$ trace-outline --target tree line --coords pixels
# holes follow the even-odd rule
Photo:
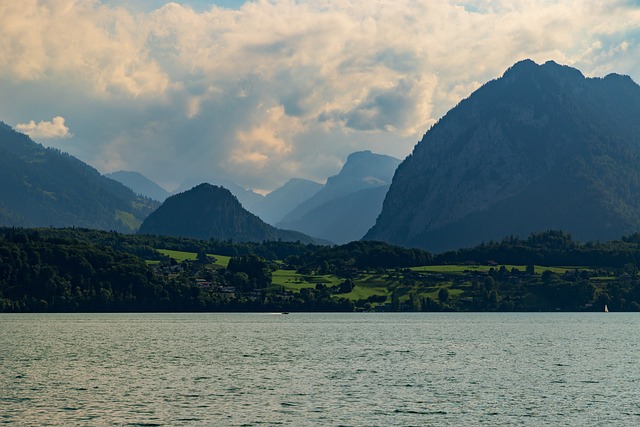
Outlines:
[[[640,282],[636,260],[640,257],[640,234],[627,236],[618,241],[581,243],[573,241],[570,235],[556,230],[533,234],[525,239],[515,237],[436,255],[421,250],[402,248],[378,242],[362,241],[336,246],[318,246],[292,242],[235,243],[154,236],[138,236],[84,229],[41,229],[0,228],[0,312],[195,311],[344,311],[382,309],[396,311],[475,311],[600,310],[605,303],[613,310],[640,311]],[[326,274],[342,277],[342,284],[332,287],[320,284],[294,293],[272,286],[272,272],[277,268],[294,269],[303,275]],[[521,269],[496,267],[486,273],[472,273],[442,277],[417,273],[408,267],[462,263],[471,264],[495,263],[527,266]],[[389,296],[377,295],[353,301],[342,297],[353,289],[363,272],[385,277]],[[179,264],[158,252],[156,247],[198,253],[198,259]],[[575,265],[563,274],[550,271],[534,275],[534,265]],[[231,256],[226,269],[212,262],[207,253]],[[434,289],[438,297],[424,298],[415,289]]]

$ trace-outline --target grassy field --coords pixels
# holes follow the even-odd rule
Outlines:
[[[115,219],[120,221],[132,230],[139,228],[142,223],[141,221],[134,217],[131,213],[119,210],[115,210]]]
[[[179,262],[187,260],[197,260],[197,254],[195,253],[178,251],[163,249],[157,249],[157,251],[164,255],[169,257]]]
[[[356,281],[356,285],[350,293],[342,294],[338,294],[337,296],[351,300],[367,299],[371,296],[376,295],[382,295],[387,296],[387,299],[389,299],[390,293],[388,288],[380,286],[374,286],[366,284],[365,285],[357,283]]]
[[[163,249],[157,249],[157,251],[177,261],[178,262],[182,262],[186,260],[190,260],[192,261],[197,259],[197,254],[192,252],[187,252],[171,250]],[[223,267],[227,267],[228,264],[231,257],[227,256],[212,254],[206,254],[209,256],[214,257],[217,261],[213,264]]]
[[[415,272],[446,275],[438,280],[424,280],[404,274],[401,270],[393,270],[365,273],[361,273],[354,281],[355,285],[351,292],[342,294],[333,294],[333,298],[345,298],[352,301],[365,300],[372,296],[386,296],[385,302],[372,304],[377,305],[391,302],[391,296],[395,292],[403,303],[410,299],[412,293],[422,299],[429,298],[437,302],[440,292],[443,288],[448,290],[450,300],[458,300],[462,298],[470,298],[473,294],[471,278],[474,272],[487,272],[492,268],[498,271],[503,265],[494,266],[478,265],[434,265],[410,268]],[[339,286],[345,279],[334,275],[300,274],[293,270],[286,270],[280,269],[272,272],[272,283],[267,292],[287,291],[298,292],[306,288],[315,288],[319,284],[323,284],[329,287]],[[159,252],[180,262],[197,259],[197,253],[160,249]],[[561,266],[551,267],[535,265],[534,268],[535,274],[542,274],[546,269],[559,274],[578,269],[585,270],[579,267]],[[215,264],[225,268],[229,264],[230,257],[213,254],[208,254],[216,259]],[[514,268],[522,272],[526,271],[526,265],[504,265],[509,272]],[[599,276],[598,281],[602,282],[610,278]],[[469,279],[464,277],[469,274]]]
[[[342,280],[332,275],[303,275],[291,270],[277,270],[272,273],[272,285],[284,288],[285,290],[298,291],[303,288],[315,288],[318,283],[326,284],[328,287],[340,284]]]
[[[432,265],[428,266],[412,267],[411,270],[418,272],[449,274],[462,274],[475,271],[480,272],[487,272],[492,268],[496,270],[500,269],[503,265],[492,266],[480,265]],[[552,267],[535,265],[534,270],[535,274],[542,274],[545,270],[549,270],[555,273],[564,274],[565,272],[577,269],[585,270],[585,268],[568,266],[560,266]],[[526,271],[526,265],[504,265],[505,268],[510,271],[514,268],[523,272]]]
[[[208,254],[208,256],[213,256],[216,260],[214,264],[223,267],[227,268],[230,258],[232,257],[228,256],[213,254]]]

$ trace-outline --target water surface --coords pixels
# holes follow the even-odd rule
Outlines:
[[[18,425],[67,425],[302,426],[548,425],[640,425],[640,316],[636,314],[573,313],[497,314],[423,313],[415,314],[71,314],[0,315],[0,422]]]

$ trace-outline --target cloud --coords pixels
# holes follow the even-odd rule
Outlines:
[[[55,0],[44,1],[26,0],[18,2],[0,2],[0,73],[18,80],[36,81],[47,80],[59,83],[81,84],[95,93],[102,95],[121,93],[132,96],[164,93],[170,85],[168,76],[151,56],[148,44],[148,33],[144,16],[134,15],[122,8],[110,8],[95,1]]]
[[[368,0],[254,0],[234,10],[213,6],[196,10],[179,1],[137,9],[123,1],[30,0],[0,3],[0,119],[14,122],[56,110],[73,122],[76,144],[65,149],[105,171],[122,168],[138,170],[170,187],[188,179],[223,176],[245,186],[264,189],[275,187],[294,175],[321,181],[336,172],[350,151],[369,149],[400,157],[406,156],[428,127],[481,84],[502,74],[512,63],[528,57],[540,63],[550,60],[580,68],[588,76],[599,76],[613,71],[640,79],[640,30],[640,8],[629,1],[531,0],[523,3],[503,0],[400,0],[393,2],[372,2]]]
[[[65,124],[65,119],[60,116],[56,116],[50,121],[41,121],[36,124],[34,120],[29,121],[28,123],[16,124],[15,129],[26,134],[35,139],[71,138],[73,134],[69,132],[69,128]]]
[[[290,154],[293,148],[290,142],[296,135],[302,131],[303,127],[295,117],[287,117],[283,107],[275,107],[266,111],[262,122],[247,131],[239,130],[236,137],[237,144],[233,151],[230,162],[235,166],[247,164],[251,167],[265,168],[274,157]]]

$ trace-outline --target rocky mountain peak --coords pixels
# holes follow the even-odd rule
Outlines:
[[[640,87],[627,79],[616,77],[588,79],[578,70],[551,61],[541,65],[526,59],[509,68],[501,78],[488,82],[444,116],[419,142],[411,155],[399,166],[376,224],[365,238],[436,250],[479,244],[482,240],[499,239],[511,234],[525,236],[532,232],[550,229],[563,229],[582,239],[618,238],[624,233],[640,229],[640,203],[630,196],[630,191],[640,191],[640,123]]]

